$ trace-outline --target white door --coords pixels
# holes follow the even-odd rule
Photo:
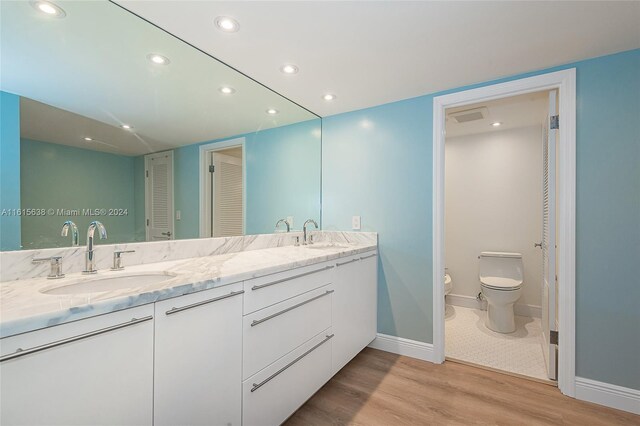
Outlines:
[[[556,157],[557,123],[556,90],[551,90],[549,94],[549,111],[545,133],[543,153],[543,227],[541,247],[543,259],[543,291],[542,310],[543,350],[547,366],[548,378],[557,380],[557,341],[552,339],[553,335],[557,336],[557,293],[556,270],[556,226],[555,222],[556,210]]]
[[[166,151],[145,156],[145,201],[146,223],[146,237],[147,241],[169,240],[174,238],[174,227],[173,212],[174,208],[173,161],[173,151]]]
[[[213,231],[212,237],[240,236],[243,235],[243,182],[242,159],[228,155],[212,152],[212,156],[211,163],[214,168],[210,168],[212,181],[212,205],[210,209],[212,211],[211,228]]]

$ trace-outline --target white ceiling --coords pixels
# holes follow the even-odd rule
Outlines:
[[[588,1],[549,2],[545,1],[464,1],[460,2],[348,1],[141,1],[117,0],[117,2],[322,116],[354,110],[493,79],[640,47],[640,2]],[[231,16],[240,22],[240,32],[223,33],[215,29],[214,18],[220,15]],[[299,65],[300,71],[296,76],[284,76],[278,69],[285,61]],[[320,98],[326,92],[337,93],[337,99],[330,104]]]
[[[23,97],[20,100],[20,134],[21,138],[65,145],[83,149],[87,149],[121,155],[133,156],[153,152],[171,149],[174,145],[151,139],[147,136],[143,138],[136,132],[124,131],[120,127],[99,121],[36,101]],[[86,141],[84,137],[90,137],[93,141]]]
[[[477,134],[538,125],[545,123],[548,109],[548,92],[545,91],[503,98],[487,102],[463,106],[446,110],[446,134],[447,138]],[[472,110],[481,107],[486,107],[487,116],[482,119],[461,123],[457,122],[450,114],[456,112]],[[491,125],[495,122],[503,123],[497,127]]]
[[[55,107],[51,110],[52,116],[44,117],[46,107],[33,104],[26,110],[36,119],[27,121],[35,126],[30,133],[40,135],[42,140],[89,148],[81,138],[85,136],[106,142],[92,145],[111,152],[129,155],[139,155],[178,146],[228,137],[312,119],[316,117],[277,94],[108,1],[57,1],[66,12],[66,17],[58,19],[41,14],[26,1],[1,1],[0,32],[0,89]],[[146,58],[149,53],[163,54],[172,62],[165,66],[154,65]],[[237,89],[234,95],[223,95],[218,91],[222,85],[229,85]],[[270,117],[265,111],[269,108],[279,109],[279,114]],[[121,130],[120,124],[133,125],[134,131]]]

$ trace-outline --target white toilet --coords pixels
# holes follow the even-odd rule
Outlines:
[[[521,295],[523,280],[523,267],[522,254],[518,253],[494,252],[481,252],[479,259],[479,277],[481,284],[481,291],[488,303],[485,324],[491,330],[502,333],[510,333],[515,331],[514,305]]]

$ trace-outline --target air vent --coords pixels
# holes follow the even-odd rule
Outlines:
[[[455,119],[456,122],[460,123],[464,123],[472,121],[481,120],[488,117],[488,109],[485,107],[476,108],[462,111],[453,112],[448,114],[449,117]]]

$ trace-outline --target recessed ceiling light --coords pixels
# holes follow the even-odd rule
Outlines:
[[[219,88],[219,90],[220,92],[227,95],[235,93],[236,91],[235,89],[229,86],[223,86]]]
[[[131,130],[134,128],[130,125],[126,124],[122,124],[121,127],[123,129],[127,130]]]
[[[86,141],[92,141],[94,140],[90,137],[84,137],[83,139]]]
[[[275,115],[279,113],[279,111],[275,109],[271,108],[267,110],[266,109],[266,113],[270,115]]]
[[[324,95],[323,98],[326,101],[332,101],[336,99],[336,95],[334,94],[328,93]]]
[[[157,54],[154,53],[147,55],[147,59],[153,63],[159,65],[167,65],[171,62],[170,61],[167,57]]]
[[[225,32],[237,32],[239,29],[239,24],[235,19],[228,17],[220,16],[215,19],[215,23],[217,27],[221,30]]]
[[[64,10],[55,4],[48,1],[40,0],[36,1],[31,1],[30,4],[37,10],[49,16],[58,18],[62,18],[66,16],[66,14]]]
[[[500,127],[498,126],[502,125],[502,122],[495,122],[491,123],[491,126],[496,127]]]
[[[299,70],[299,69],[296,65],[290,64],[285,64],[279,69],[285,74],[291,75],[293,74],[297,74]]]

